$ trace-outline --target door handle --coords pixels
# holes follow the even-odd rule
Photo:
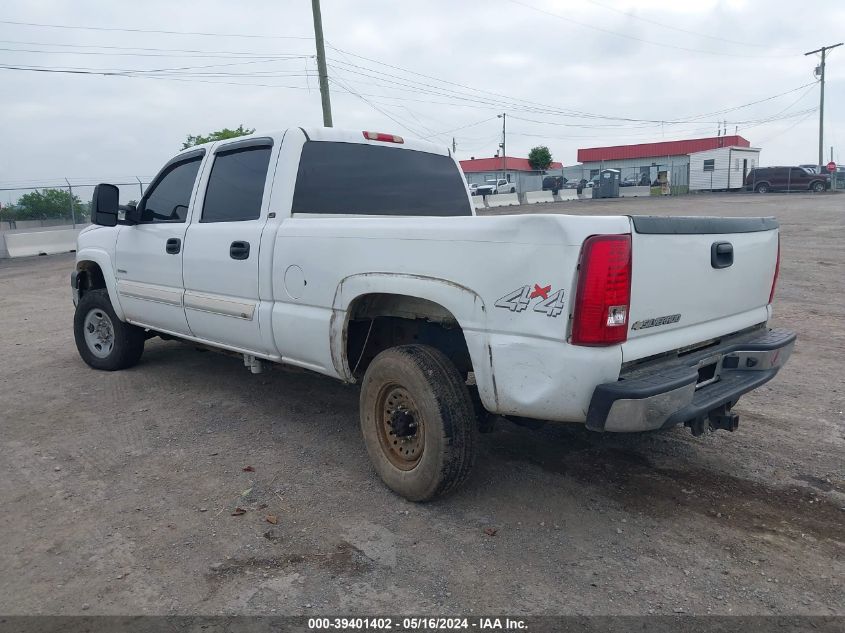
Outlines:
[[[169,238],[166,242],[166,252],[169,254],[178,254],[181,249],[181,238]]]
[[[232,259],[239,260],[244,260],[248,259],[250,252],[250,243],[243,241],[235,241],[231,243],[229,252]]]
[[[733,245],[729,242],[714,242],[711,246],[711,266],[716,269],[720,269],[730,267],[733,263]]]

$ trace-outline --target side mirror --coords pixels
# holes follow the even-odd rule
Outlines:
[[[133,205],[131,204],[126,206],[125,218],[126,223],[131,224],[136,224],[140,223],[141,219],[142,209],[139,205]]]
[[[110,184],[101,183],[94,188],[91,206],[91,223],[99,225],[112,227],[117,225],[119,202],[119,188]]]

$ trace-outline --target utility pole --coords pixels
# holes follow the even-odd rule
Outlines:
[[[819,136],[818,159],[819,169],[821,169],[823,161],[823,136],[824,114],[824,98],[826,53],[827,51],[843,45],[843,43],[839,43],[831,46],[824,46],[819,49],[805,53],[805,56],[821,53],[821,63],[817,70],[820,77],[820,96],[819,119]]]
[[[66,182],[68,186],[70,201],[70,208],[73,228],[75,228],[76,221],[75,217],[75,213],[73,201],[73,194],[72,187],[67,178],[65,178]]]
[[[454,136],[452,139],[452,153],[455,154],[456,152],[456,141]]]
[[[139,177],[135,176],[136,180],[138,181],[141,198],[143,198],[143,185]]]
[[[320,0],[312,0],[312,7],[318,66],[319,82],[322,105],[323,123],[325,127],[333,127],[325,53],[320,4]]]
[[[506,113],[502,113],[501,115],[497,115],[498,118],[502,118],[503,123],[502,132],[502,143],[499,145],[502,149],[502,166],[503,170],[502,177],[504,180],[506,177]]]

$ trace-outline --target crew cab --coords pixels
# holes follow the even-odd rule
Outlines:
[[[186,149],[167,162],[137,204],[120,209],[117,187],[98,184],[92,202],[92,226],[80,232],[71,283],[75,307],[74,336],[81,359],[97,370],[121,370],[139,363],[148,338],[178,339],[238,355],[254,374],[280,362],[360,385],[360,424],[364,443],[378,474],[391,489],[411,500],[424,501],[452,490],[468,477],[477,451],[477,434],[493,417],[582,423],[595,432],[638,432],[685,424],[697,435],[709,429],[735,429],[738,417],[732,409],[741,395],[772,379],[792,352],[795,334],[767,327],[779,268],[778,224],[771,218],[710,218],[528,214],[476,217],[459,165],[447,148],[390,134],[321,128],[289,130],[215,142]]]

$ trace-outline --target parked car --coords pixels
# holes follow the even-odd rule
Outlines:
[[[469,183],[468,186],[469,193],[473,196],[478,195],[478,189],[479,185],[476,183]]]
[[[530,215],[475,216],[458,162],[440,145],[377,132],[293,127],[287,130],[207,143],[180,152],[165,164],[138,202],[119,216],[119,190],[115,185],[97,184],[91,204],[91,225],[80,232],[70,280],[75,310],[72,327],[80,358],[95,370],[116,371],[138,365],[149,338],[178,339],[239,356],[254,375],[276,364],[292,365],[357,386],[362,443],[386,486],[412,501],[425,501],[454,490],[468,477],[481,445],[476,436],[493,415],[581,423],[594,432],[639,432],[686,424],[696,436],[710,429],[736,430],[739,416],[732,409],[741,396],[774,378],[793,350],[795,333],[767,327],[779,267],[778,224],[773,218]],[[160,354],[121,380],[156,383],[170,355]],[[117,398],[102,401],[103,420],[110,420],[131,404]],[[335,422],[323,429],[292,425],[285,439],[334,431]],[[244,393],[233,416],[251,420],[254,394]],[[309,451],[301,466],[319,468],[327,457]],[[191,400],[191,382],[175,380],[167,385]],[[98,399],[98,394],[76,390],[71,400]],[[181,371],[204,371],[184,362]],[[197,381],[214,382],[210,373]]]
[[[488,180],[485,185],[480,185],[479,188],[484,188],[489,190],[489,193],[484,195],[504,193],[516,193],[516,189],[514,184],[509,182],[505,179],[498,179],[496,180]]]
[[[774,167],[753,168],[748,174],[745,183],[746,189],[762,193],[773,191],[795,191],[808,190],[820,192],[830,188],[830,174],[817,174],[805,168],[796,166],[780,166]]]
[[[552,191],[553,195],[557,195],[558,191],[562,190],[567,180],[562,176],[544,176],[542,183],[542,191]]]

